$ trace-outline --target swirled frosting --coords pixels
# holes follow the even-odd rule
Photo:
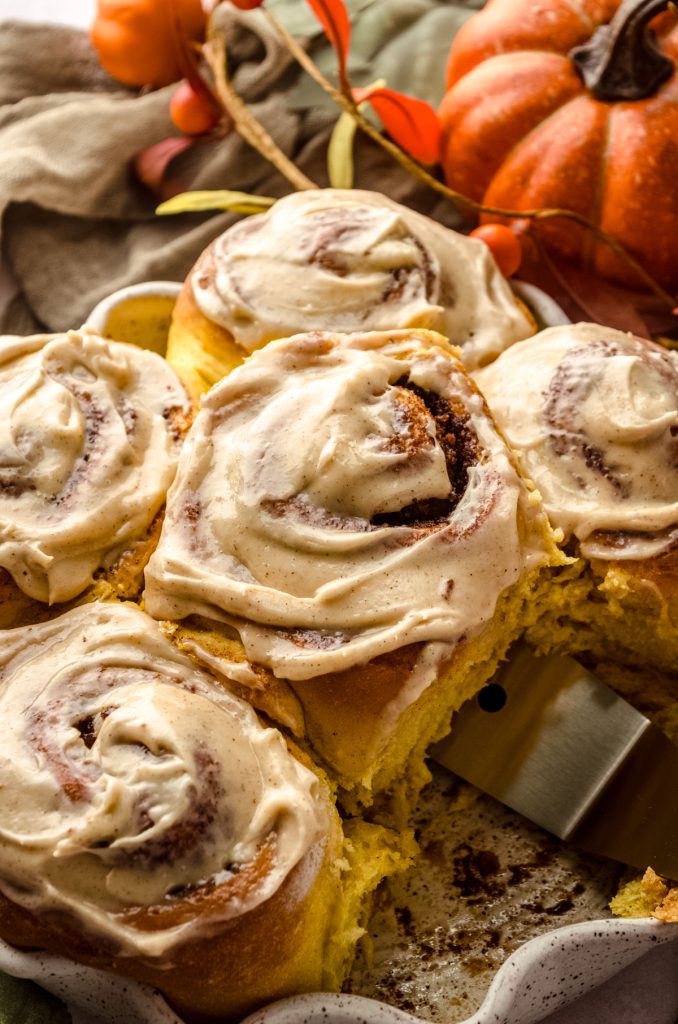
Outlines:
[[[94,572],[144,533],[161,506],[176,469],[180,439],[178,424],[191,410],[185,390],[171,368],[159,356],[130,345],[107,341],[85,330],[61,335],[0,338],[0,566],[9,571],[19,587],[32,598],[50,603],[72,599],[90,583]]]
[[[272,340],[311,330],[360,331],[420,327],[436,329],[463,348],[463,359],[468,367],[483,365],[512,343],[534,332],[483,242],[463,236],[374,192],[329,189],[296,193],[279,200],[270,211],[238,223],[219,237],[199,262],[190,279],[198,306],[208,318],[229,330],[238,344],[250,353]]]
[[[553,523],[562,529],[566,537],[576,536],[586,557],[637,559],[654,556],[678,541],[678,355],[648,341],[594,324],[580,324],[549,329],[505,352],[495,364],[476,373],[477,380],[510,444],[520,452],[524,469],[537,485]]]
[[[318,798],[318,779],[291,756],[280,733],[260,724],[251,708],[198,669],[163,636],[156,623],[134,606],[96,603],[75,609],[49,622],[0,634],[0,712],[4,724],[0,768],[0,890],[16,903],[37,913],[64,912],[74,917],[84,931],[108,940],[116,955],[164,955],[176,945],[251,909],[271,896],[326,828],[326,807]],[[258,871],[255,885],[240,885],[231,898],[221,897],[207,914],[147,930],[134,924],[140,908],[153,906],[155,913],[242,874],[266,844],[271,852],[267,872]]]
[[[145,607],[155,617],[177,619],[196,613],[235,625],[251,661],[269,666],[279,678],[302,679],[346,668],[416,641],[455,641],[480,629],[493,615],[496,600],[527,568],[545,558],[543,534],[525,527],[538,514],[472,383],[440,335],[403,331],[356,335],[308,334],[270,344],[216,386],[205,398],[181,459],[177,478],[171,490],[160,542],[146,569]]]

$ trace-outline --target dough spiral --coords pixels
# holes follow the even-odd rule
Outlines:
[[[316,777],[292,757],[278,731],[261,726],[252,709],[199,670],[164,637],[155,623],[133,605],[95,603],[73,610],[52,621],[3,633],[0,637],[0,711],[4,723],[0,773],[0,892],[15,904],[47,921],[71,921],[100,948],[117,957],[161,957],[189,940],[204,939],[267,900],[321,839],[328,824]],[[311,885],[321,857],[306,858],[303,888]]]
[[[273,340],[310,330],[363,331],[421,327],[438,330],[463,349],[463,360],[468,367],[483,365],[512,343],[533,333],[532,324],[516,301],[486,247],[374,192],[325,189],[295,193],[277,201],[269,212],[243,220],[222,234],[199,260],[190,277],[194,299],[203,315],[227,330],[239,347],[249,353]]]
[[[634,560],[656,556],[678,542],[678,355],[652,342],[593,324],[579,324],[547,330],[504,353],[496,363],[475,375],[510,443],[520,452],[524,469],[540,490],[552,522],[563,530],[566,538],[576,536],[584,557]]]
[[[230,624],[238,630],[250,661],[270,667],[279,678],[306,679],[366,662],[377,656],[422,640],[455,643],[479,630],[492,617],[499,594],[545,558],[542,533],[521,528],[537,514],[475,388],[441,337],[422,331],[346,335],[316,332],[273,343],[220,383],[203,400],[170,495],[160,543],[146,570],[145,608],[157,618],[179,619],[195,613]]]
[[[175,473],[182,434],[188,422],[191,407],[185,390],[170,367],[157,355],[128,345],[107,341],[85,330],[61,335],[0,339],[0,564],[24,593],[37,600],[50,603],[68,600],[78,595],[91,581],[95,571],[115,559],[129,543],[143,535],[162,505]]]

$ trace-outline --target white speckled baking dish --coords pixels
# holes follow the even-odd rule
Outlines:
[[[545,1020],[559,1024],[675,1024],[678,1007],[678,928],[651,921],[607,921],[581,923],[543,935],[522,946],[499,970],[480,1009],[462,1024],[533,1024]],[[53,956],[17,952],[0,943],[0,968],[11,974],[36,981],[68,1004],[75,1024],[180,1024],[180,1020],[158,994],[137,984],[88,968],[83,968]],[[247,1024],[416,1024],[422,1020],[387,1004],[355,995],[314,994],[279,1001],[247,1018]]]

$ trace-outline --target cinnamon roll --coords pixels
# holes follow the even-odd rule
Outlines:
[[[191,271],[176,306],[168,346],[168,359],[197,392],[204,391],[250,354],[272,340],[311,330],[362,331],[419,327],[436,329],[463,348],[463,361],[470,367],[486,364],[510,344],[533,333],[533,323],[497,269],[488,248],[374,192],[325,189],[292,194],[278,201],[269,212],[242,220],[215,240]]]
[[[432,738],[447,729],[452,709],[484,682],[516,633],[554,548],[537,498],[522,482],[476,388],[442,337],[422,330],[344,335],[316,332],[269,344],[206,394],[181,457],[158,547],[146,568],[145,607],[155,618],[185,623],[173,634],[214,669],[236,675],[244,693],[303,737],[345,788],[366,804],[374,792],[393,786],[407,762],[413,787],[423,778],[423,752]]]
[[[157,987],[187,1020],[237,1019],[255,1007],[281,995],[339,985],[358,934],[358,906],[367,889],[375,886],[377,872],[393,870],[399,856],[379,827],[362,824],[347,844],[324,778],[296,757],[277,730],[262,725],[251,708],[181,655],[144,613],[133,605],[92,603],[45,623],[0,633],[0,702],[3,724],[3,749],[0,761],[0,935],[12,945],[53,950],[85,964],[118,972]],[[345,852],[355,854],[356,843],[369,853],[369,863],[346,878]]]
[[[558,578],[561,585],[554,589],[551,614],[543,617],[531,636],[542,647],[557,646],[674,670],[678,659],[678,355],[652,342],[594,324],[580,324],[549,329],[507,351],[493,364],[475,375],[509,443],[518,451],[524,471],[537,485],[552,523],[562,531],[567,550],[579,560]]]
[[[73,599],[91,585],[95,576],[105,576],[109,592],[130,596],[138,592],[143,566],[159,528],[157,518],[175,473],[181,440],[190,420],[191,406],[186,391],[169,365],[161,357],[133,346],[107,341],[87,331],[72,331],[67,334],[0,338],[0,628],[46,614],[35,602],[51,605]]]

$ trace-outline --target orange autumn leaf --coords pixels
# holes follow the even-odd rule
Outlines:
[[[349,14],[343,0],[307,0],[308,4],[323,28],[339,59],[340,75],[344,75],[348,58],[351,34],[351,26]]]
[[[438,115],[434,108],[426,102],[384,87],[368,89],[354,89],[352,94],[357,104],[368,100],[382,122],[384,127],[401,148],[423,164],[430,165],[438,162],[441,142],[441,128]]]

